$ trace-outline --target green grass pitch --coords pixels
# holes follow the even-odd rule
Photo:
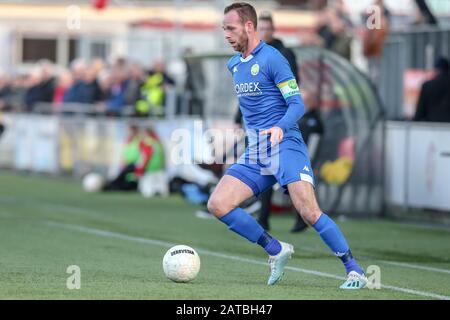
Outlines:
[[[137,194],[86,194],[81,189],[81,183],[71,180],[27,176],[2,172],[0,178],[0,299],[271,299],[450,299],[450,230],[376,219],[337,221],[345,234],[354,254],[365,268],[374,264],[380,267],[382,288],[353,291],[338,290],[345,272],[342,265],[328,250],[311,227],[302,234],[290,234],[288,230],[294,219],[288,215],[273,217],[271,234],[294,245],[296,250],[283,279],[278,285],[271,287],[266,286],[268,274],[267,257],[262,249],[231,232],[219,221],[199,219],[193,215],[197,207],[188,204],[179,197],[145,199]],[[162,268],[162,259],[169,246],[175,244],[186,244],[198,250],[202,265],[198,277],[192,283],[176,284],[165,278]],[[69,290],[66,285],[69,265],[78,265],[81,270],[81,289]]]

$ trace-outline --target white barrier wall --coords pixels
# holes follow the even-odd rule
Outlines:
[[[62,171],[71,171],[76,175],[81,175],[95,168],[102,168],[112,174],[120,166],[122,146],[126,133],[127,122],[119,119],[67,119],[63,121],[59,118],[54,116],[24,115],[4,114],[3,121],[7,128],[0,142],[0,167],[49,173],[58,173]],[[415,123],[411,122],[386,122],[385,180],[385,198],[387,204],[413,208],[426,208],[450,211],[450,124]],[[207,138],[202,135],[206,129],[213,129],[225,132],[232,127],[232,122],[228,120],[199,123],[194,119],[184,118],[182,119],[147,121],[148,125],[152,125],[164,143],[168,168],[173,165],[171,157],[173,148],[187,143],[187,150],[193,151],[191,156],[200,155],[207,161],[209,148],[204,149]],[[176,129],[182,129],[182,136],[187,135],[191,138],[173,141],[173,134]],[[223,144],[223,140],[216,143]]]
[[[65,172],[71,172],[75,175],[83,175],[92,170],[99,170],[105,173],[110,177],[115,176],[122,163],[122,153],[130,119],[60,117],[45,115],[4,114],[2,118],[6,128],[4,135],[0,138],[0,168],[8,168],[54,174]],[[233,135],[233,121],[226,119],[220,119],[205,121],[195,118],[184,117],[169,119],[134,119],[132,122],[144,128],[151,126],[161,139],[164,147],[167,169],[177,165],[182,161],[202,163],[212,163],[221,159],[222,153],[214,151],[219,147],[226,145],[225,151],[233,146],[233,140],[226,135]],[[208,131],[219,133],[212,141],[208,135]],[[176,151],[182,151],[184,157],[178,158]]]
[[[25,117],[6,115],[2,117],[6,128],[0,144],[0,167],[7,167],[16,169],[47,173],[57,173],[59,166],[58,146],[59,142],[59,124],[57,118],[52,116],[41,116]]]
[[[425,208],[450,211],[450,124],[403,122],[387,122],[386,126],[385,181],[385,194],[387,203],[412,208]]]

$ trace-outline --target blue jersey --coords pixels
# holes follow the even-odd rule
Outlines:
[[[240,107],[247,129],[249,144],[245,152],[238,161],[228,169],[226,173],[240,180],[250,187],[255,195],[262,193],[278,181],[285,191],[290,183],[300,180],[307,181],[314,185],[313,175],[307,149],[298,128],[297,122],[304,113],[304,105],[294,76],[288,62],[277,49],[261,42],[245,60],[240,54],[233,56],[228,63],[228,69],[232,74],[237,95],[239,99]],[[269,137],[259,135],[259,130],[268,129],[275,126],[280,127],[284,133],[282,141],[274,149],[269,142]]]
[[[293,108],[297,108],[297,115],[301,116],[304,112],[304,105],[294,76],[288,62],[278,50],[262,41],[260,43],[246,59],[242,58],[241,54],[237,54],[230,59],[228,63],[228,68],[233,77],[236,93],[239,99],[240,106],[247,129],[268,129],[274,126],[279,126],[287,133],[294,131],[298,132],[297,119],[293,121],[285,117],[288,107]]]

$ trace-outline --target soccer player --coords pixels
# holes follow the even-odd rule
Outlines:
[[[277,181],[291,197],[294,205],[304,220],[312,226],[336,256],[340,258],[346,269],[347,279],[340,287],[344,289],[362,289],[367,283],[363,270],[353,257],[348,244],[338,226],[324,213],[320,210],[315,197],[313,175],[307,150],[297,125],[297,121],[304,113],[304,105],[294,76],[287,61],[279,51],[260,40],[257,33],[257,15],[255,9],[247,3],[234,3],[224,9],[223,27],[226,39],[237,53],[228,61],[228,68],[233,78],[242,113],[246,124],[249,144],[243,156],[227,170],[208,201],[208,209],[230,229],[250,241],[263,247],[269,256],[270,275],[267,284],[272,286],[281,279],[286,263],[294,252],[293,245],[279,241],[264,230],[253,217],[240,208],[239,204],[252,196],[257,195],[269,188]]]

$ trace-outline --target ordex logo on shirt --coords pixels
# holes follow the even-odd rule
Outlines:
[[[260,82],[250,82],[248,83],[236,84],[235,86],[235,90],[237,94],[238,97],[249,96],[254,96],[262,94],[262,92],[260,88],[259,87]]]

